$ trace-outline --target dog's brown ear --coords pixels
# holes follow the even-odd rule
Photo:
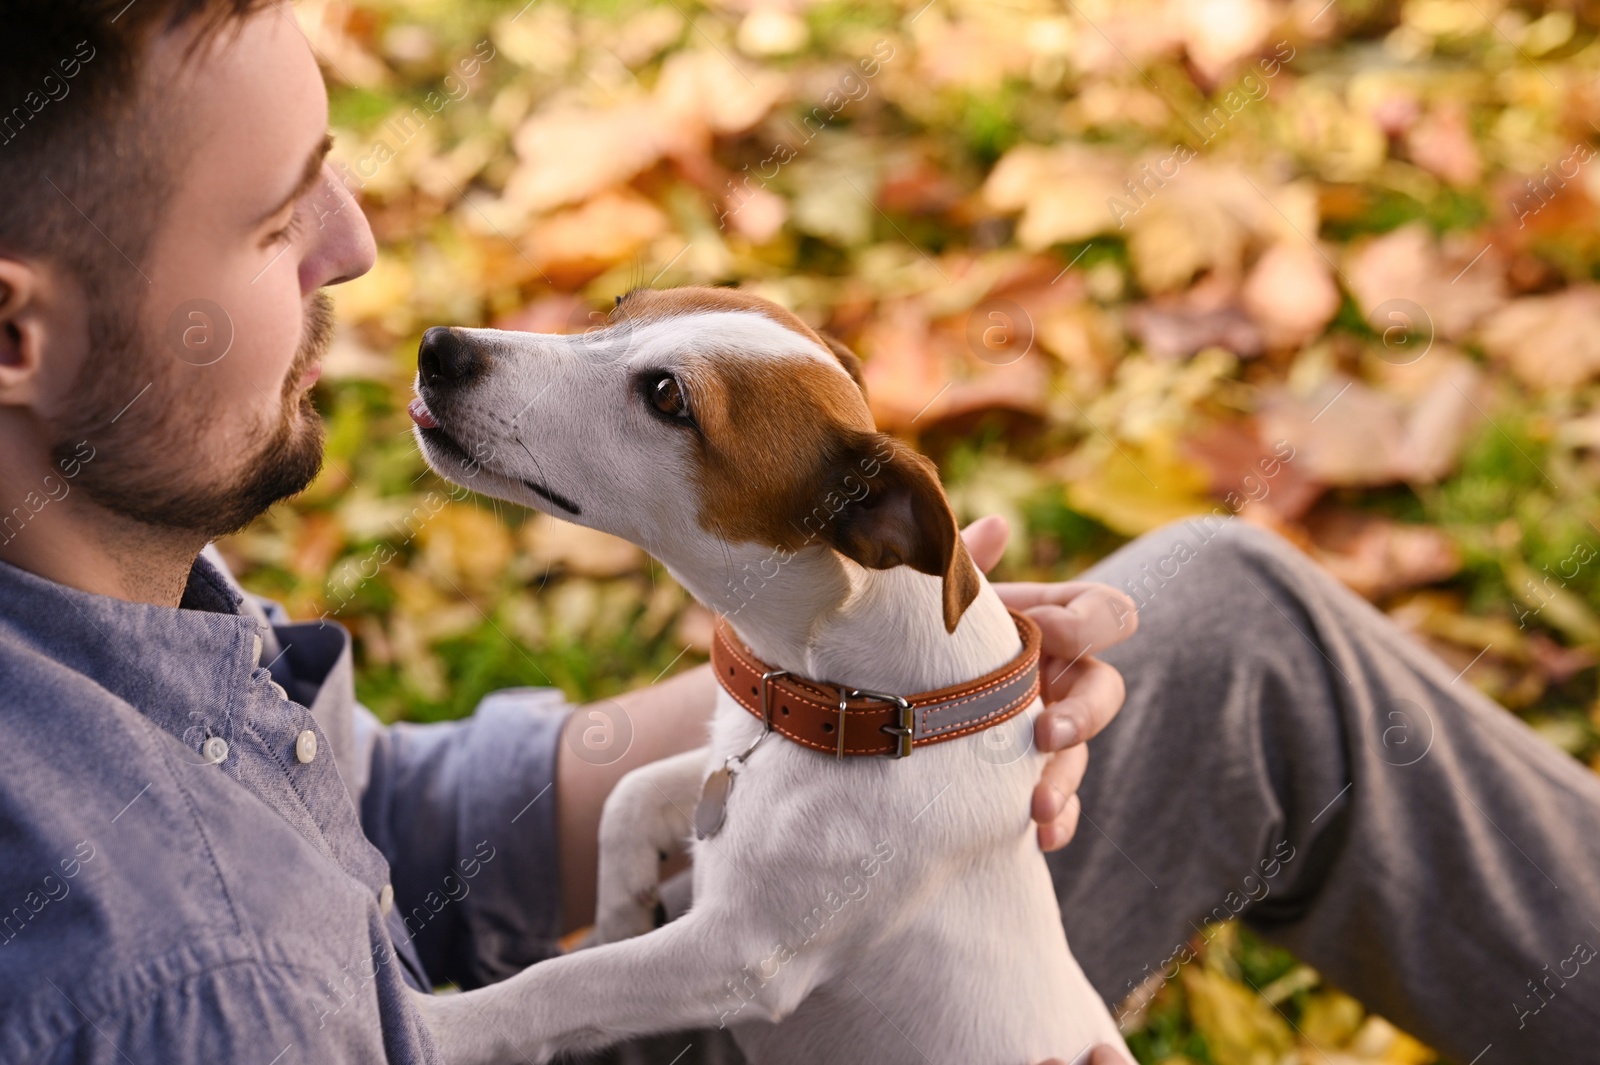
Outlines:
[[[864,380],[861,361],[857,355],[838,339],[826,333],[818,333],[854,381],[865,398],[866,386]]]
[[[852,498],[826,527],[826,538],[836,550],[867,568],[886,569],[902,565],[943,579],[943,618],[946,630],[951,633],[980,590],[979,576],[960,536],[957,521],[931,461],[885,434],[866,434],[848,450],[854,482],[862,487],[858,498]]]

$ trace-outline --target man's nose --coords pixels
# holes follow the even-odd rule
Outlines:
[[[480,374],[487,368],[489,360],[479,346],[460,336],[453,329],[446,327],[431,327],[424,333],[419,349],[418,370],[424,384],[435,388],[458,386]]]
[[[312,209],[316,215],[317,230],[300,264],[299,277],[303,291],[344,283],[368,272],[375,263],[375,242],[367,220],[353,194],[335,174],[329,163],[323,163],[323,183],[313,195]]]

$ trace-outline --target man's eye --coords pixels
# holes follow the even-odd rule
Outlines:
[[[646,394],[649,401],[656,410],[670,418],[687,420],[689,416],[687,400],[678,381],[671,374],[661,374],[646,384]]]
[[[298,230],[300,215],[298,209],[290,217],[288,221],[283,227],[268,234],[266,242],[268,247],[292,242]]]

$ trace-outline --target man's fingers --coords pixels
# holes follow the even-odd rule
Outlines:
[[[1042,825],[1054,822],[1069,810],[1071,796],[1075,794],[1083,778],[1088,763],[1088,747],[1079,745],[1050,757],[1033,792],[1032,807],[1032,818]]]
[[[1038,824],[1037,835],[1041,849],[1047,852],[1064,847],[1074,836],[1081,807],[1075,795],[1088,763],[1088,747],[1079,745],[1052,757],[1047,763],[1039,783],[1034,790],[1032,805],[1033,818]]]
[[[1047,706],[1035,721],[1035,745],[1043,751],[1058,751],[1086,741],[1100,732],[1118,714],[1126,694],[1125,682],[1119,671],[1099,659],[1087,658],[1077,663],[1069,673],[1064,665],[1046,664],[1046,670],[1058,670],[1054,675],[1041,677]]]
[[[990,515],[973,522],[961,534],[969,554],[980,571],[987,573],[1000,561],[1009,538],[1009,528],[1005,519],[997,515]]]
[[[1117,613],[1126,615],[1126,623],[1133,626],[1137,620],[1137,607],[1133,600],[1125,594],[1105,584],[1083,581],[1064,581],[1060,582],[999,582],[993,586],[1010,608],[1020,611],[1043,605],[1067,606],[1090,591],[1098,591],[1115,600]]]
[[[1070,662],[1081,655],[1098,653],[1121,642],[1134,633],[1137,627],[1137,614],[1129,597],[1106,586],[1091,585],[1065,605],[1040,603],[1024,608],[1026,613],[1041,626],[1044,652]]]
[[[1064,848],[1074,837],[1078,823],[1081,807],[1078,798],[1074,795],[1068,801],[1063,813],[1052,822],[1038,826],[1037,835],[1040,849],[1047,853]]]

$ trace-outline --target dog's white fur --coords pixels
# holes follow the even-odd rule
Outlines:
[[[1006,755],[984,734],[918,748],[906,760],[860,757],[837,761],[770,735],[737,773],[725,824],[714,838],[693,844],[693,905],[686,915],[652,931],[660,854],[682,850],[704,778],[759,735],[759,723],[720,689],[708,746],[638,770],[622,779],[605,806],[595,947],[537,965],[488,989],[416,1000],[449,1063],[543,1060],[564,1050],[598,1047],[639,1034],[728,1024],[752,1061],[1007,1065],[1083,1057],[1095,1043],[1123,1046],[1115,1023],[1067,949],[1052,882],[1029,821],[1030,798],[1044,759],[1024,738]],[[738,636],[775,668],[866,689],[912,694],[967,681],[1009,662],[1021,648],[1014,625],[986,582],[951,635],[942,624],[940,580],[908,568],[866,569],[821,544],[804,548],[751,594],[732,591],[729,578],[771,558],[771,547],[724,541],[697,522],[692,450],[645,410],[629,381],[641,368],[668,369],[717,359],[810,360],[846,372],[836,357],[807,336],[754,310],[689,313],[574,337],[457,330],[492,357],[492,367],[434,415],[477,462],[470,467],[425,439],[424,450],[441,473],[467,485],[627,538],[648,550],[707,606],[731,614]],[[582,507],[576,517],[525,487],[532,479]],[[1016,741],[1041,709],[1039,701],[999,730]]]

